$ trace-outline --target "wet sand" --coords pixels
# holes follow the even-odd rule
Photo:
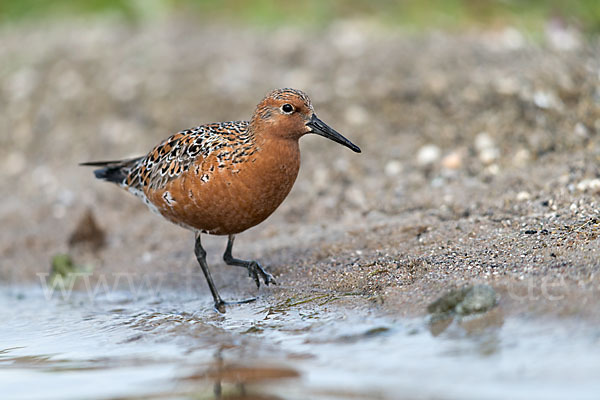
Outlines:
[[[172,369],[140,375],[141,383],[159,376],[167,383],[153,393],[166,398],[183,381],[182,398],[202,390],[215,395],[214,379],[202,379],[203,390],[194,387],[198,368],[205,377],[223,377],[223,368],[214,373],[217,349],[224,349],[226,362],[273,375],[269,361],[291,382],[258,398],[352,397],[393,398],[396,390],[410,387],[409,397],[467,398],[465,390],[476,383],[442,378],[459,363],[484,382],[471,398],[504,398],[525,392],[537,397],[568,392],[577,377],[582,398],[597,391],[585,368],[572,370],[571,379],[557,380],[570,353],[582,356],[580,365],[589,365],[597,341],[599,209],[600,53],[596,39],[580,40],[574,48],[562,48],[556,43],[531,43],[514,32],[499,31],[472,35],[409,35],[355,23],[339,23],[324,31],[307,33],[291,29],[226,31],[172,21],[131,27],[108,23],[15,27],[2,30],[0,116],[5,132],[0,138],[0,191],[5,195],[0,205],[0,273],[10,335],[0,362],[8,372],[26,356],[25,368],[12,371],[16,377],[26,370],[37,380],[38,357],[50,359],[49,370],[81,350],[72,369],[98,368],[122,377],[119,358],[97,366],[103,352],[128,352],[123,364],[136,369],[149,355],[126,344],[128,338],[139,337],[160,354],[158,363]],[[234,255],[260,260],[275,276],[279,285],[259,290],[257,304],[230,308],[225,316],[214,315],[205,282],[196,269],[192,234],[161,220],[136,199],[116,187],[95,180],[90,170],[76,166],[81,161],[121,158],[143,154],[169,134],[203,123],[249,118],[256,103],[270,89],[286,85],[307,90],[321,118],[363,148],[360,156],[317,136],[302,138],[302,171],[288,199],[265,223],[238,236]],[[490,284],[500,296],[497,308],[469,325],[455,321],[439,332],[428,324],[427,305],[451,289],[474,283]],[[258,294],[244,270],[225,266],[221,260],[226,238],[205,238],[210,264],[218,287],[229,300]],[[85,274],[75,282],[75,301],[43,291],[54,255],[68,253]],[[90,211],[105,236],[104,242],[70,240],[79,222]],[[123,389],[97,396],[105,398],[144,395],[125,381]],[[520,364],[532,369],[536,384],[525,388],[517,372]],[[440,382],[429,389],[398,379],[397,368],[410,378]],[[104,330],[117,332],[106,347],[88,350]],[[40,340],[49,335],[70,343],[81,337],[83,350]],[[57,334],[62,328],[47,322],[67,313],[64,329],[80,332],[75,336]],[[548,352],[548,370],[531,366],[540,348]],[[344,353],[360,352],[360,365],[351,371]],[[379,371],[373,359],[392,348],[402,348],[386,357]],[[119,319],[118,302],[125,304],[125,322]],[[320,384],[312,371],[329,371]],[[441,372],[430,379],[427,371],[437,366]],[[67,367],[57,377],[72,380]],[[355,386],[334,374],[342,370]],[[178,360],[164,364],[172,352]],[[553,392],[542,388],[554,381]],[[242,346],[248,335],[253,345]]]

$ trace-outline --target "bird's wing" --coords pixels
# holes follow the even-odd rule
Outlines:
[[[248,130],[249,121],[236,121],[203,125],[176,133],[158,145],[137,163],[135,167],[131,169],[125,180],[126,186],[133,191],[142,190],[146,187],[150,187],[154,190],[162,188],[168,182],[176,178],[188,170],[195,164],[199,164],[210,155],[216,153],[225,148],[235,147],[236,143],[247,141],[249,137]]]

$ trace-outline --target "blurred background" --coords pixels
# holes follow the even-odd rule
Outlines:
[[[39,369],[58,370],[52,354],[71,354],[78,342],[85,350],[59,377],[72,383],[68,368],[120,368],[122,360],[103,356],[131,351],[124,364],[138,366],[161,340],[175,347],[175,362],[170,348],[162,362],[178,371],[213,357],[193,351],[227,348],[243,361],[260,360],[272,345],[282,360],[295,357],[306,377],[317,363],[326,371],[344,370],[360,390],[368,379],[383,386],[381,398],[397,398],[399,369],[406,374],[408,395],[465,398],[459,380],[472,379],[474,398],[515,398],[520,386],[543,398],[573,397],[571,382],[591,399],[598,393],[597,378],[588,376],[600,359],[589,347],[598,336],[583,334],[575,349],[561,347],[575,330],[563,333],[550,323],[548,340],[533,357],[540,362],[527,365],[531,349],[541,343],[536,330],[511,317],[525,312],[599,320],[597,250],[600,180],[600,0],[339,0],[327,1],[223,0],[0,0],[0,276],[4,330],[1,335],[28,360],[49,362]],[[231,319],[214,317],[203,281],[191,288],[186,277],[195,266],[191,234],[152,215],[139,200],[112,185],[95,180],[90,169],[77,166],[79,162],[139,156],[176,131],[211,122],[249,119],[257,103],[271,89],[291,86],[307,91],[320,118],[363,148],[360,156],[314,135],[302,138],[302,169],[291,195],[268,221],[236,239],[236,256],[261,259],[282,285],[261,293],[260,301]],[[428,304],[449,287],[477,281],[526,293],[543,280],[561,293],[561,302],[538,297],[503,298],[494,317],[481,325],[493,337],[473,338],[460,329],[441,339],[431,335],[421,319],[405,331],[389,320],[357,324],[365,332],[348,334],[347,315],[423,316]],[[65,313],[59,314],[52,303],[20,300],[43,297],[30,289],[6,290],[40,284],[40,274],[56,273],[64,259],[69,271],[91,271],[92,278],[127,272],[142,280],[151,274],[168,273],[171,291],[151,304],[129,299],[117,304],[106,301],[59,304]],[[242,272],[220,267],[224,238],[207,238],[205,244],[218,286],[231,297],[256,294]],[[28,399],[23,371],[15,369],[0,382]],[[60,385],[55,398],[79,387],[72,398],[91,397],[88,384]],[[291,355],[277,346],[297,334],[307,345]],[[325,373],[323,386],[335,391],[349,382]],[[87,338],[38,339],[78,328]],[[500,371],[494,355],[513,350],[506,370]],[[430,382],[430,372],[444,383],[428,391],[412,382]],[[334,305],[307,301],[315,293],[337,299]],[[40,388],[55,387],[50,375],[34,375]],[[116,332],[106,347],[96,346],[103,332]],[[414,353],[402,353],[409,334],[416,340]],[[582,369],[560,369],[580,355]],[[311,350],[320,339],[331,359]],[[528,367],[529,375],[512,368],[512,359]],[[247,352],[237,342],[259,337]],[[41,321],[38,326],[20,320],[21,314]],[[316,398],[314,387],[296,398]],[[348,342],[362,358],[354,364]],[[0,347],[0,362],[14,353]],[[355,398],[369,398],[364,391],[351,391]],[[264,316],[264,326],[247,325]],[[349,365],[363,365],[362,370],[345,371]],[[56,320],[58,315],[71,315],[71,320]],[[107,375],[104,388],[116,381]],[[147,345],[139,354],[135,342]],[[276,313],[269,307],[283,303]]]
[[[266,27],[296,26],[306,28],[323,28],[340,19],[365,19],[389,27],[415,30],[432,29],[443,29],[462,30],[474,28],[485,29],[499,29],[510,26],[538,33],[554,18],[586,32],[597,32],[600,28],[600,6],[594,0],[521,0],[433,0],[425,3],[417,0],[376,0],[372,1],[336,0],[325,2],[312,0],[287,4],[273,0],[146,0],[93,0],[87,1],[59,0],[50,2],[38,0],[11,1],[3,0],[0,4],[2,23],[75,17],[109,17],[131,23],[135,23],[171,17],[175,15],[184,16],[198,22],[218,21]]]
[[[335,161],[323,156],[329,148],[314,137],[303,139],[305,167],[291,198],[278,215],[284,222],[317,222],[325,215],[352,220],[365,215],[393,215],[439,198],[424,191],[429,183],[461,182],[464,177],[479,177],[485,180],[508,167],[526,167],[541,155],[557,150],[591,149],[598,129],[597,33],[600,29],[600,3],[593,0],[512,0],[357,1],[353,0],[289,2],[270,1],[114,0],[67,1],[1,0],[0,5],[0,167],[2,193],[16,193],[3,199],[0,214],[4,226],[14,226],[20,234],[4,229],[0,249],[7,255],[0,272],[18,275],[31,268],[11,268],[12,264],[68,246],[65,240],[83,209],[99,207],[107,224],[119,221],[120,207],[131,207],[133,215],[146,211],[136,200],[93,180],[89,170],[75,166],[82,161],[120,158],[143,154],[165,137],[181,129],[215,121],[249,119],[256,104],[264,94],[275,87],[296,87],[306,90],[324,119],[367,150],[358,158],[338,148]],[[458,190],[449,208],[460,208],[463,190]],[[18,250],[37,245],[42,247],[21,257]],[[41,245],[39,232],[46,229],[49,239]],[[45,262],[45,255],[24,264]],[[584,170],[578,180],[595,173]]]

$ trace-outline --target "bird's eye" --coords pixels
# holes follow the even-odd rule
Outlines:
[[[282,105],[281,109],[284,113],[289,114],[293,112],[294,111],[294,107],[290,104],[286,103],[287,104]]]

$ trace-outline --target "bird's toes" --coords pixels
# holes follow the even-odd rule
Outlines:
[[[252,262],[248,265],[248,269],[249,277],[253,278],[256,284],[257,288],[260,288],[259,270],[258,266],[256,262]]]
[[[270,273],[266,272],[260,264],[257,261],[253,261],[248,264],[248,268],[249,276],[254,279],[254,280],[258,289],[260,286],[260,278],[262,277],[263,282],[268,286],[270,284],[277,284],[274,278]]]
[[[263,278],[264,282],[267,286],[270,284],[277,285],[277,283],[274,278],[271,274],[266,272],[267,271],[263,271]]]
[[[258,271],[262,277],[264,282],[267,286],[270,284],[276,284],[274,278],[271,274],[264,270],[264,268],[257,262],[255,262]]]

